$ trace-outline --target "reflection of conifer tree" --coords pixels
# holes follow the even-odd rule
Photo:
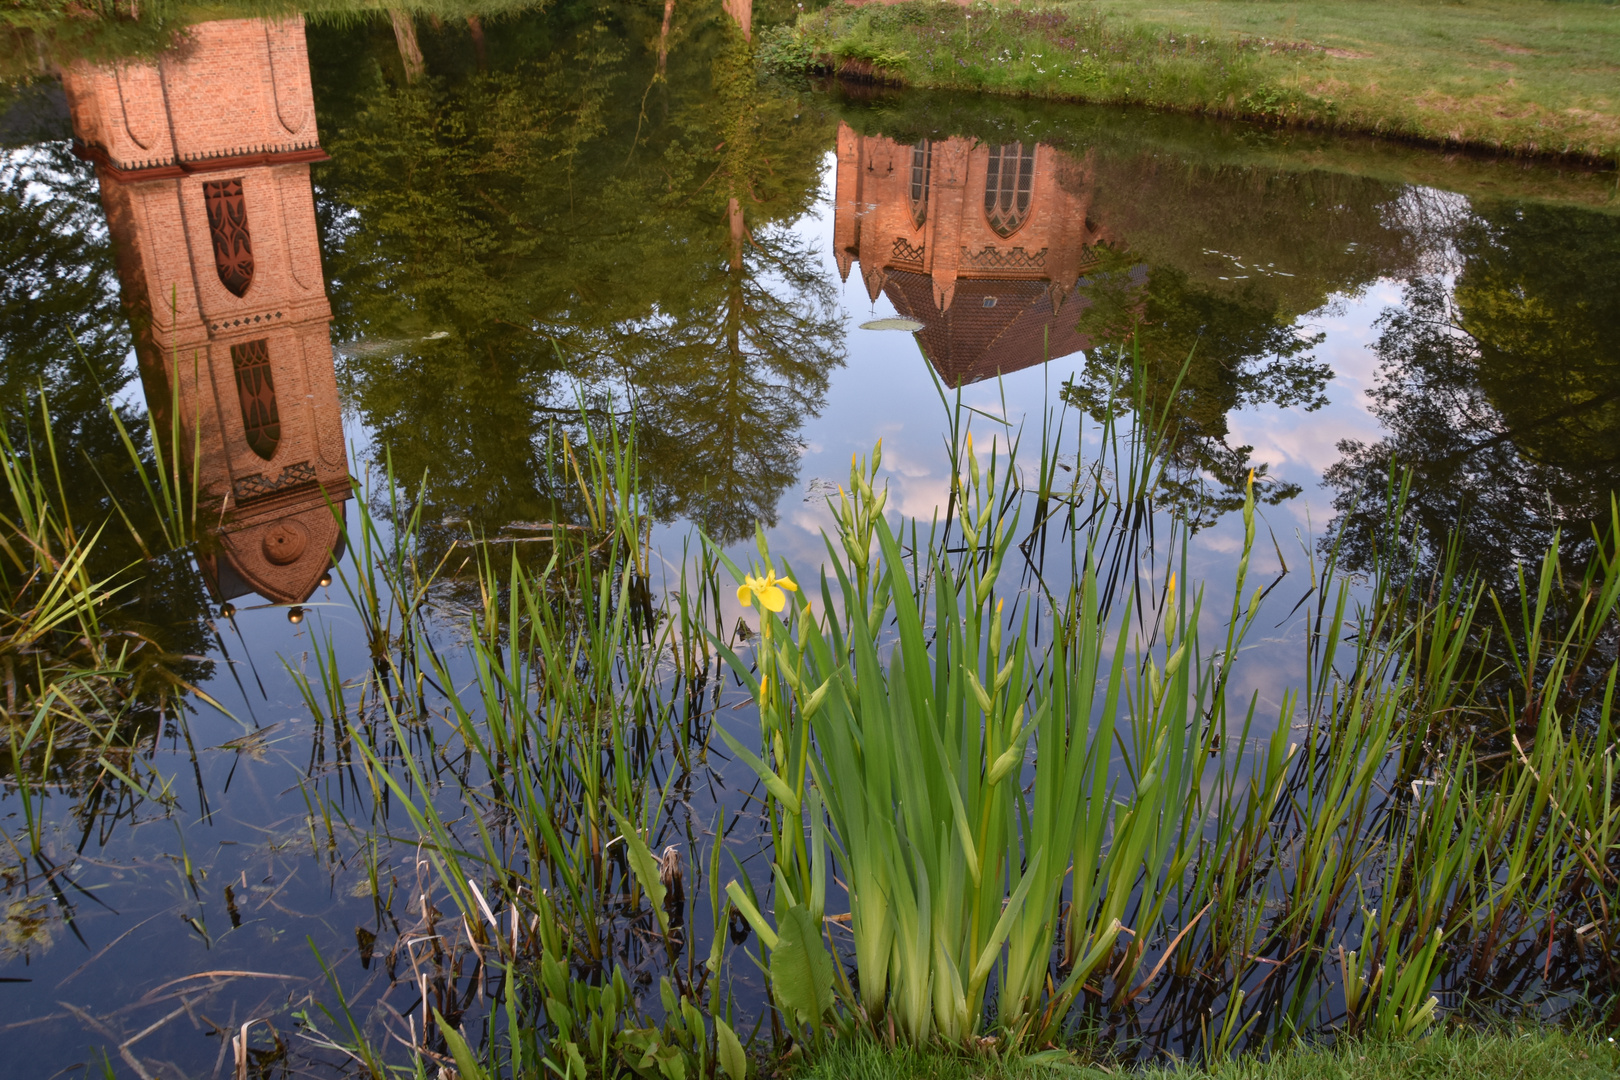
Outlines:
[[[776,498],[797,479],[800,446],[795,434],[804,417],[816,414],[832,368],[841,362],[841,324],[831,283],[821,273],[813,251],[778,224],[750,231],[749,213],[754,207],[769,222],[772,200],[783,200],[770,184],[771,156],[761,135],[791,102],[765,100],[756,82],[750,44],[739,29],[727,25],[724,42],[714,61],[713,84],[725,134],[717,178],[723,182],[725,260],[713,259],[703,268],[688,311],[642,342],[632,375],[661,494],[668,502],[666,512],[689,515],[722,542],[746,536],[756,519],[774,525]]]
[[[756,518],[774,525],[776,499],[797,479],[801,446],[796,435],[800,424],[819,409],[831,369],[841,362],[841,322],[832,288],[812,250],[785,228],[772,226],[750,236],[737,263],[721,259],[694,290],[689,310],[677,314],[658,330],[625,342],[659,512],[691,517],[722,542],[748,535]]]
[[[1458,227],[1455,244],[1461,269],[1452,288],[1443,277],[1415,278],[1405,289],[1402,305],[1383,314],[1376,349],[1382,364],[1372,406],[1390,433],[1376,443],[1342,443],[1343,458],[1327,472],[1341,516],[1335,524],[1353,566],[1370,564],[1391,465],[1413,471],[1410,517],[1420,545],[1415,554],[1422,569],[1433,569],[1451,528],[1461,525],[1469,561],[1497,585],[1507,584],[1518,561],[1541,556],[1556,529],[1563,529],[1566,550],[1585,541],[1593,521],[1606,521],[1620,469],[1620,231],[1609,217],[1577,210],[1534,206],[1498,206],[1478,210]]]
[[[421,40],[431,74],[409,86],[391,82],[381,61],[355,74],[352,39],[340,49],[311,38],[316,79],[336,84],[316,95],[339,109],[321,117],[333,161],[318,181],[347,389],[406,478],[430,471],[433,499],[492,523],[553,514],[569,491],[552,487],[539,461],[549,425],[577,420],[575,389],[583,382],[594,401],[632,392],[639,406],[645,478],[662,512],[717,520],[765,514],[796,473],[797,430],[818,405],[837,352],[830,294],[809,254],[779,226],[806,212],[814,197],[827,123],[794,100],[760,94],[746,48],[713,10],[674,10],[667,33],[657,9],[630,5],[597,9],[577,25],[563,13],[511,23],[517,38],[544,32],[554,43],[544,61],[513,57],[491,39],[486,74],[426,32]]]

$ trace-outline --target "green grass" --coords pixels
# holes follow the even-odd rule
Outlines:
[[[883,91],[863,87],[834,97],[839,118],[860,134],[886,136],[901,144],[960,135],[989,143],[1004,141],[1012,130],[1025,142],[1043,143],[1080,157],[1093,150],[1106,165],[1177,160],[1189,169],[1303,176],[1319,174],[1437,188],[1476,199],[1575,205],[1620,214],[1620,196],[1615,171],[1568,159],[1530,159],[1490,153],[1438,153],[1423,144],[1318,128],[1246,128],[1235,132],[1232,122],[1214,122],[1190,114],[1071,103],[1052,99],[917,89]],[[1187,184],[1208,198],[1225,189],[1217,183]],[[1165,225],[1186,237],[1176,214],[1164,215]],[[1132,247],[1141,249],[1143,221],[1134,225]],[[1232,209],[1187,212],[1216,213],[1221,221]],[[1315,241],[1326,244],[1326,236],[1317,232]]]
[[[1091,101],[1137,103],[1173,110],[1367,132],[1517,152],[1565,154],[1608,161],[1620,151],[1620,8],[1615,5],[1479,0],[1464,3],[1408,2],[1267,3],[1207,0],[1033,4],[979,2],[967,7],[920,0],[888,6],[835,5],[801,17],[796,27],[777,32],[767,46],[778,59],[815,56],[844,72],[922,87],[970,89]]]
[[[0,5],[0,109],[4,106],[8,84],[24,84],[81,59],[100,62],[132,57],[149,58],[182,43],[185,27],[204,21],[246,18],[274,18],[301,13],[308,21],[339,24],[388,19],[391,9],[419,18],[451,21],[476,17],[492,19],[545,7],[549,0],[24,0]]]
[[[798,1080],[1075,1080],[1127,1075],[1138,1080],[1445,1080],[1581,1080],[1613,1077],[1620,1068],[1616,1044],[1605,1039],[1538,1027],[1526,1033],[1445,1033],[1413,1044],[1348,1041],[1332,1049],[1293,1049],[1265,1061],[1248,1057],[1213,1069],[1184,1066],[1134,1069],[994,1063],[935,1052],[887,1049],[871,1043],[839,1044],[831,1047],[800,1075]]]

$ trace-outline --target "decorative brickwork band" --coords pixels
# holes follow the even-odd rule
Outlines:
[[[238,504],[248,503],[286,490],[315,482],[317,478],[312,463],[305,461],[289,465],[273,478],[268,478],[261,473],[238,478],[233,485],[233,493]]]
[[[267,340],[260,339],[232,346],[231,352],[246,441],[255,454],[267,461],[273,457],[280,438],[280,424]]]
[[[1016,143],[990,147],[985,194],[985,212],[987,221],[998,235],[1009,238],[1023,223],[1030,208],[1035,160],[1035,147]]]
[[[204,182],[203,188],[218,275],[225,287],[236,296],[243,297],[253,281],[254,267],[242,182],[237,179]]]
[[[1045,269],[1047,249],[1043,248],[1031,254],[1020,245],[1005,251],[986,245],[976,253],[963,247],[961,257],[961,267],[966,270],[987,271],[1041,271]]]
[[[893,243],[891,257],[891,262],[897,266],[922,270],[924,266],[925,245],[913,245],[903,237],[896,237]]]
[[[315,142],[278,145],[265,149],[207,156],[197,155],[178,161],[172,153],[148,158],[116,159],[101,144],[75,142],[70,149],[76,156],[100,166],[114,180],[125,181],[179,178],[190,174],[233,170],[264,165],[276,165],[323,162],[331,159]]]

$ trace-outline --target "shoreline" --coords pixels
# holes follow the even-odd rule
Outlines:
[[[1253,123],[1272,128],[1372,137],[1436,150],[1583,166],[1602,171],[1620,169],[1620,90],[1620,20],[1620,6],[1563,4],[1548,27],[1547,4],[1415,5],[1415,26],[1392,27],[1375,18],[1388,4],[1365,5],[1373,37],[1348,38],[1335,20],[1342,4],[1287,18],[1291,36],[1253,33],[1282,8],[1233,0],[1201,0],[1172,9],[1109,7],[1109,1],[1044,5],[979,2],[967,7],[930,0],[905,0],[891,4],[834,4],[760,35],[760,62],[768,69],[812,73],[846,82],[932,90],[965,91],[1084,104],[1145,106],[1160,112]],[[1423,44],[1423,35],[1464,32],[1497,34],[1461,40],[1455,51]],[[1486,52],[1512,57],[1521,63],[1480,59]],[[1215,19],[1224,29],[1201,28],[1201,18]],[[1507,42],[1511,30],[1524,45]]]
[[[1370,140],[1404,148],[1426,150],[1447,155],[1459,155],[1483,162],[1508,161],[1575,168],[1601,175],[1607,173],[1620,177],[1620,150],[1606,156],[1583,152],[1524,148],[1474,141],[1461,141],[1415,133],[1340,125],[1315,118],[1296,119],[1126,99],[1102,99],[1070,94],[1043,94],[1035,91],[979,87],[950,83],[920,86],[882,75],[843,70],[832,56],[818,56],[809,75],[840,87],[867,86],[896,90],[986,94],[996,97],[1074,105],[1138,109],[1175,117],[1250,124],[1272,132],[1294,132]]]
[[[1515,200],[1581,208],[1607,215],[1620,214],[1620,177],[1614,169],[1566,159],[1510,155],[1474,148],[1437,149],[1412,140],[1370,134],[1256,124],[1246,120],[1116,104],[1062,101],[1044,97],[896,87],[817,76],[806,84],[810,92],[831,95],[837,116],[863,134],[883,134],[902,142],[966,135],[994,143],[1015,129],[1024,139],[1083,154],[1090,148],[1115,156],[1141,153],[1209,164],[1285,172],[1323,172],[1454,191],[1472,199]]]

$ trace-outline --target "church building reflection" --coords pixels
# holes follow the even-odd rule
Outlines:
[[[319,144],[302,19],[226,20],[195,25],[188,47],[151,62],[101,66],[79,63],[64,75],[79,155],[95,163],[125,302],[135,328],[139,366],[148,405],[162,434],[175,429],[182,461],[199,475],[199,517],[210,522],[214,539],[200,559],[211,589],[222,602],[254,592],[278,604],[298,604],[309,598],[341,551],[341,514],[351,491],[329,330],[332,314],[325,291],[309,167],[327,157]]]
[[[915,337],[925,356],[948,385],[958,386],[1009,373],[1090,347],[1090,341],[1074,329],[1088,300],[1083,294],[1085,272],[1100,263],[1093,246],[1106,239],[1089,218],[1093,184],[1085,163],[1048,146],[1017,143],[990,146],[961,136],[903,146],[883,136],[859,135],[846,124],[838,132],[834,247],[840,273],[847,280],[853,262],[858,262],[871,299],[885,294],[900,315],[924,324]]]

